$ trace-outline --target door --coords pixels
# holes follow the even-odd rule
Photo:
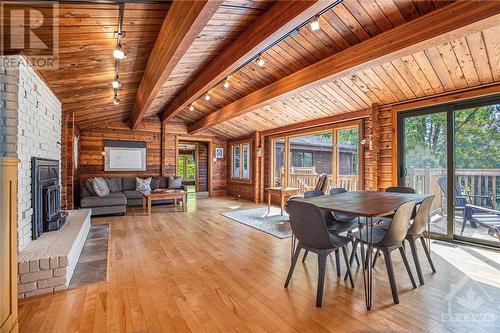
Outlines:
[[[17,332],[17,314],[18,310],[17,305],[17,170],[18,160],[14,158],[10,158],[0,157],[0,332]]]
[[[447,195],[448,191],[447,180],[448,163],[447,146],[447,112],[443,110],[426,110],[422,111],[399,114],[399,150],[398,154],[399,162],[399,185],[411,187],[419,194],[431,194],[435,196],[432,208],[430,229],[432,233],[443,235],[447,237],[451,236],[448,232],[448,200]]]
[[[417,193],[433,194],[435,198],[432,209],[430,231],[439,238],[454,239],[500,248],[500,212],[499,208],[500,184],[500,100],[496,98],[486,98],[464,103],[458,103],[398,114],[398,151],[399,185],[413,187]]]
[[[455,238],[467,240],[473,242],[500,247],[500,214],[499,210],[500,178],[500,102],[493,101],[479,104],[475,103],[455,107],[453,111],[453,140],[454,172],[453,176],[455,183],[453,204],[455,214],[454,225],[454,234]]]

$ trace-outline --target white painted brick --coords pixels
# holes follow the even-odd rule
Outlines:
[[[54,292],[55,292],[67,289],[67,287],[64,283],[63,285],[61,285],[54,287]]]
[[[36,272],[31,272],[21,275],[21,283],[24,283],[36,281],[44,279],[47,279],[52,277],[52,271],[50,270],[44,270]]]
[[[37,284],[38,289],[41,289],[49,287],[53,287],[61,285],[64,285],[66,281],[66,278],[64,277],[55,277],[57,278],[53,278],[45,280],[38,281]]]
[[[31,283],[19,284],[18,287],[18,293],[23,293],[32,291],[37,289],[37,282],[29,282]]]
[[[49,258],[42,258],[44,259],[40,259],[39,263],[40,269],[45,270],[49,269]]]
[[[68,265],[68,260],[66,256],[60,256],[59,259],[59,267],[64,267]]]
[[[19,262],[18,265],[18,273],[20,274],[24,274],[29,272],[29,262]]]
[[[57,268],[53,270],[53,275],[54,277],[58,277],[65,276],[67,272],[67,268],[65,267],[61,267],[63,268]]]
[[[40,269],[39,265],[39,261],[37,260],[31,260],[29,264],[30,268],[29,267],[30,272],[38,272]]]
[[[50,268],[53,269],[58,268],[59,266],[59,261],[57,257],[53,257],[55,258],[50,258]]]
[[[55,291],[53,287],[48,287],[50,288],[38,289],[34,291],[25,293],[25,297],[29,297],[36,296]]]

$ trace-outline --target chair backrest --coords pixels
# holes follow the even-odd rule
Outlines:
[[[454,187],[454,191],[455,205],[458,206],[463,207],[467,204],[467,200],[466,199],[463,195],[461,186],[460,182],[455,182]],[[447,195],[447,176],[443,176],[438,179],[438,184],[441,190],[446,197]]]
[[[409,201],[400,205],[393,216],[392,221],[384,237],[377,245],[388,247],[400,245],[405,238],[410,224],[410,219],[413,211],[415,207],[415,201]]]
[[[292,230],[299,242],[310,247],[320,249],[332,249],[333,245],[328,232],[326,222],[319,208],[313,204],[296,200],[289,200],[287,203],[287,210]]]
[[[303,193],[304,198],[309,198],[314,197],[326,195],[325,194],[323,191],[313,190],[309,190],[311,191],[307,191]]]
[[[393,187],[389,187],[384,191],[386,192],[401,193],[414,194],[416,193],[414,189],[410,187],[399,186],[395,186]]]
[[[326,192],[329,184],[328,183],[328,175],[323,173],[323,174],[320,175],[318,181],[314,190],[318,191],[322,191],[324,193]]]
[[[329,194],[330,192],[330,195],[338,194],[347,192],[348,191],[344,188],[331,188]]]
[[[408,230],[407,235],[418,235],[422,234],[425,230],[428,223],[430,219],[430,212],[434,198],[433,195],[426,198],[420,205],[414,218],[413,223]]]

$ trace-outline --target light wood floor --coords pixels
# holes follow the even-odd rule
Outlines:
[[[152,216],[146,216],[141,209],[131,209],[126,217],[106,217],[94,219],[94,223],[109,223],[110,238],[107,282],[71,289],[53,294],[20,301],[20,332],[278,332],[497,332],[500,325],[500,258],[498,253],[468,248],[452,248],[444,245],[432,244],[433,256],[438,273],[432,275],[421,253],[426,284],[413,290],[398,253],[394,254],[401,304],[393,305],[383,260],[377,263],[374,284],[374,309],[366,311],[363,293],[363,276],[361,270],[355,273],[355,289],[336,277],[333,261],[329,261],[322,309],[315,308],[317,268],[316,256],[310,255],[304,264],[298,263],[290,287],[284,290],[283,284],[289,265],[290,240],[281,240],[223,217],[219,213],[235,209],[253,207],[257,205],[226,198],[191,200],[187,213],[172,212],[171,208],[154,206]],[[455,295],[449,293],[458,284]],[[447,295],[453,295],[448,302]]]

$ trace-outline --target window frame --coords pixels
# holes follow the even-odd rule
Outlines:
[[[269,163],[270,167],[269,172],[269,186],[273,187],[273,181],[275,178],[274,170],[275,156],[275,142],[279,140],[285,140],[285,161],[284,159],[285,174],[283,187],[287,187],[289,180],[290,154],[289,150],[290,146],[289,142],[291,138],[332,131],[333,148],[332,161],[332,182],[337,183],[339,175],[338,156],[338,131],[343,129],[356,128],[358,129],[358,158],[357,162],[358,168],[358,190],[365,190],[364,159],[364,154],[365,150],[360,142],[364,137],[364,122],[363,118],[358,120],[355,120],[308,128],[301,129],[289,132],[276,134],[269,137],[270,147],[270,158]]]
[[[242,141],[234,142],[229,144],[231,157],[230,160],[230,180],[232,181],[250,183],[252,182],[252,144],[250,140],[244,140]],[[239,148],[239,176],[234,176],[234,151],[236,147]],[[243,152],[246,145],[248,148],[247,161],[248,177],[244,177],[243,173],[244,169],[244,156]]]

